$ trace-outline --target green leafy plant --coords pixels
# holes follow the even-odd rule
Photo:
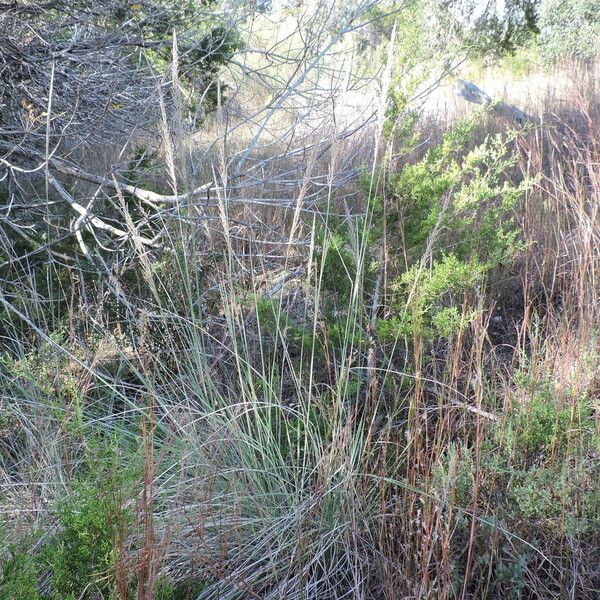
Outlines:
[[[509,153],[509,145],[515,134],[490,137],[469,151],[464,150],[475,130],[478,120],[474,118],[462,122],[444,136],[441,144],[431,149],[419,163],[407,165],[399,174],[390,177],[389,190],[397,202],[401,232],[397,238],[406,259],[394,284],[396,313],[376,325],[381,338],[390,340],[416,332],[426,338],[452,335],[471,320],[475,313],[471,308],[462,314],[456,306],[462,303],[463,295],[483,285],[487,275],[497,267],[509,263],[521,247],[512,212],[531,183],[528,179],[514,185],[506,176],[515,162]]]
[[[125,499],[132,494],[139,476],[139,460],[129,458],[128,465],[123,464],[118,439],[108,443],[100,438],[98,442],[90,441],[90,454],[86,465],[74,484],[72,493],[57,505],[56,517],[61,527],[52,542],[45,547],[44,559],[51,572],[53,598],[64,600],[72,598],[90,598],[98,591],[107,595],[114,587],[115,566],[119,556],[120,541],[127,535],[133,519],[133,514],[124,508]]]
[[[600,40],[600,2],[596,0],[570,0],[566,2],[559,0],[542,0],[539,13],[540,33],[538,41],[541,56],[549,62],[556,62],[566,58],[573,58],[583,60],[589,60],[598,54],[598,44]]]
[[[41,597],[38,589],[39,567],[34,557],[30,553],[13,549],[9,549],[10,557],[2,564],[2,574],[0,578],[0,600],[40,600]]]

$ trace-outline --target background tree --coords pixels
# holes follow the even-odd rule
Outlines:
[[[538,39],[540,51],[545,59],[552,62],[567,58],[589,60],[598,55],[600,44],[600,2],[596,0],[571,0],[567,2],[556,0],[543,0],[540,5],[539,12],[539,20],[540,34]]]
[[[490,0],[483,2],[476,0],[434,0],[434,7],[438,20],[438,29],[447,44],[454,41],[459,43],[473,54],[495,56],[513,52],[539,32],[538,15],[539,0],[508,0],[504,1]]]

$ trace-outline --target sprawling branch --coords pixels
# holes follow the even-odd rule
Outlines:
[[[249,253],[247,238],[251,238],[253,256],[286,256],[277,245],[293,247],[307,242],[296,225],[293,230],[298,240],[289,239],[284,221],[272,211],[318,212],[318,204],[332,194],[343,194],[349,201],[356,192],[354,181],[371,150],[360,138],[371,135],[377,117],[372,98],[378,89],[355,75],[353,35],[360,27],[378,17],[372,10],[379,0],[356,0],[340,7],[319,1],[310,11],[299,11],[297,29],[273,40],[256,40],[251,28],[245,34],[249,50],[237,50],[230,34],[234,27],[242,32],[246,8],[218,11],[218,5],[190,2],[185,9],[175,0],[152,0],[141,4],[112,0],[100,5],[87,0],[72,4],[58,0],[53,2],[6,5],[0,8],[0,28],[12,32],[0,41],[0,117],[0,177],[5,176],[10,217],[17,228],[32,228],[41,240],[47,223],[58,240],[72,235],[86,254],[79,229],[105,234],[91,240],[117,260],[125,260],[123,240],[134,240],[137,247],[165,248],[171,222],[191,224],[206,235],[209,244],[224,231],[238,246],[240,256]],[[356,94],[363,102],[358,109],[343,105],[348,92]],[[132,228],[119,225],[128,214],[133,220]],[[276,32],[278,15],[275,10],[271,18]]]

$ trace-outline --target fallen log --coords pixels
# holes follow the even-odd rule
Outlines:
[[[485,106],[495,113],[502,117],[516,122],[520,124],[531,123],[539,124],[539,119],[529,114],[510,104],[498,100],[494,101],[489,95],[484,92],[474,84],[465,80],[459,79],[458,81],[457,92],[459,96],[470,102]]]

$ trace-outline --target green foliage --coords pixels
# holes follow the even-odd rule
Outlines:
[[[124,465],[117,439],[108,445],[103,440],[96,444],[90,439],[91,450],[85,468],[73,485],[73,492],[58,505],[56,515],[61,528],[50,544],[45,547],[44,554],[45,563],[50,568],[53,593],[55,600],[93,598],[95,590],[108,594],[114,585],[114,568],[119,553],[119,542],[127,533],[133,522],[133,515],[124,508],[125,498],[130,497],[140,473],[140,464],[135,455],[128,457],[128,464]]]
[[[514,214],[527,188],[511,155],[513,132],[474,144],[479,122],[475,119],[461,122],[421,159],[389,177],[382,167],[381,184],[363,176],[367,205],[324,212],[321,229],[312,232],[316,257],[301,285],[286,277],[264,297],[257,297],[256,281],[268,281],[282,262],[222,253],[229,269],[203,277],[204,255],[173,228],[172,253],[149,252],[147,269],[132,268],[126,277],[116,268],[106,282],[135,301],[118,320],[86,297],[85,307],[96,308],[93,326],[106,332],[137,377],[132,383],[117,360],[104,358],[75,325],[52,335],[52,344],[31,342],[37,349],[4,359],[0,365],[0,444],[10,450],[2,458],[3,498],[19,502],[21,490],[32,491],[42,536],[7,553],[0,571],[0,600],[43,600],[62,600],[116,598],[115,579],[123,576],[120,558],[146,549],[130,508],[140,496],[142,461],[137,421],[151,403],[158,419],[151,442],[157,456],[151,507],[156,540],[173,540],[166,553],[152,593],[157,600],[190,600],[200,597],[384,597],[407,597],[416,590],[424,598],[525,598],[570,579],[552,570],[554,561],[569,569],[581,559],[581,574],[592,573],[584,554],[597,545],[600,515],[596,382],[565,389],[532,368],[510,378],[517,357],[501,353],[509,345],[538,348],[525,322],[517,340],[504,336],[501,347],[480,327],[453,340],[486,303],[495,270],[504,272],[521,247]],[[406,91],[394,88],[388,118],[404,118]],[[146,156],[136,151],[132,181],[148,186]],[[593,382],[597,360],[576,363],[578,374]],[[150,344],[156,338],[170,355],[167,364]],[[157,14],[153,27],[162,34],[172,26]],[[119,389],[122,410],[105,409]],[[197,580],[197,572],[214,576],[214,585]],[[550,363],[546,348],[531,360]],[[10,533],[19,536],[26,513]],[[197,558],[197,570],[183,569]],[[78,336],[82,354],[72,350]],[[128,335],[137,328],[143,341]],[[328,212],[352,213],[338,219]],[[149,308],[140,315],[137,300]],[[111,330],[128,329],[121,338]]]
[[[525,77],[541,70],[540,58],[537,37],[531,39],[529,43],[517,49],[515,52],[504,57],[498,65],[501,73],[505,73],[510,77],[516,79]]]
[[[561,477],[557,481],[555,469],[539,468],[533,468],[528,471],[518,473],[511,483],[509,489],[509,500],[516,504],[516,510],[522,515],[529,518],[535,517],[554,518],[561,513],[566,498],[564,498],[565,486]]]
[[[64,599],[79,598],[86,588],[90,590],[85,597],[90,597],[93,588],[97,586],[101,589],[108,590],[108,580],[107,576],[115,561],[111,515],[111,510],[117,508],[105,499],[98,498],[97,489],[91,486],[79,486],[66,502],[59,509],[58,517],[62,527],[54,546],[48,549],[47,557],[52,571],[52,584],[55,597]]]
[[[325,290],[335,291],[338,305],[347,307],[357,274],[357,266],[355,258],[350,248],[348,232],[344,230],[331,231],[327,237],[323,231],[319,236],[318,241],[322,249],[317,257],[317,262],[321,276],[321,284]]]
[[[166,577],[160,577],[154,591],[154,596],[155,600],[194,600],[201,592],[205,586],[204,582],[191,579],[183,583],[175,584]]]
[[[376,324],[376,330],[379,338],[384,342],[389,342],[394,341],[399,338],[407,337],[411,337],[415,331],[412,316],[408,311],[401,311],[398,315],[394,315],[384,319],[379,319]]]
[[[84,399],[79,388],[76,373],[69,369],[69,361],[49,342],[18,358],[8,353],[0,354],[0,390],[18,401],[43,406],[46,410],[46,418],[53,420],[74,436],[80,436],[83,431],[83,419]],[[54,345],[64,341],[64,332],[58,329],[49,336]]]
[[[233,54],[241,45],[238,33],[233,27],[227,27],[219,22],[216,12],[208,19],[205,7],[208,4],[215,4],[214,0],[198,3],[192,0],[175,1],[170,0],[160,3],[150,2],[130,3],[126,6],[118,8],[113,15],[114,22],[110,26],[134,30],[143,35],[145,40],[159,42],[158,48],[154,49],[151,43],[147,43],[140,51],[149,63],[161,72],[173,61],[172,48],[163,42],[170,39],[174,31],[178,33],[178,61],[179,77],[192,92],[200,81],[205,85],[216,76],[220,68],[228,62]],[[216,85],[212,88],[205,99],[207,107],[214,108],[217,101]]]
[[[323,340],[325,345],[338,349],[345,347],[356,349],[364,348],[367,343],[367,338],[364,332],[360,327],[355,318],[333,316],[327,319],[326,338],[327,339]]]
[[[424,243],[436,230],[447,229],[459,242],[457,254],[462,258],[471,255],[481,256],[490,253],[489,260],[497,264],[504,257],[509,258],[513,251],[516,232],[510,213],[531,182],[527,179],[516,186],[507,180],[505,175],[515,163],[515,158],[509,155],[509,145],[517,133],[512,132],[505,136],[499,135],[487,138],[484,142],[465,154],[464,150],[478,123],[478,119],[469,119],[460,123],[443,137],[442,143],[429,151],[423,160],[413,165],[408,165],[397,175],[390,178],[390,190],[399,200],[404,237],[409,251],[422,253]]]
[[[525,551],[511,556],[507,559],[497,561],[495,568],[495,576],[499,585],[507,595],[512,592],[517,597],[522,591],[526,584],[524,577],[530,561],[528,552]]]
[[[272,421],[275,426],[276,439],[284,459],[293,459],[294,455],[301,455],[310,451],[309,445],[317,440],[321,443],[327,443],[331,435],[331,430],[326,408],[315,404],[309,407],[301,413],[285,414],[281,411],[277,411],[279,419]]]
[[[9,548],[10,557],[1,565],[0,590],[0,600],[75,600],[109,596],[114,586],[114,566],[118,556],[120,543],[130,531],[134,516],[124,509],[125,498],[131,498],[140,472],[140,464],[135,456],[127,458],[129,464],[124,465],[120,453],[118,440],[109,441],[90,437],[88,456],[72,485],[72,490],[68,497],[59,501],[54,510],[58,531],[45,541],[35,553],[24,550],[27,540],[22,540],[21,549]],[[50,595],[42,595],[38,587],[44,574],[50,574]]]
[[[319,329],[318,336],[323,353],[335,360],[339,353],[343,355],[350,351],[365,349],[368,343],[368,336],[366,330],[368,302],[380,264],[374,257],[382,236],[384,215],[383,202],[373,189],[369,189],[369,180],[364,174],[362,184],[367,195],[367,210],[365,215],[360,215],[341,224],[335,219],[331,219],[327,228],[320,229],[317,236],[318,250],[316,254],[316,277],[320,290],[322,325]]]
[[[505,511],[507,520],[517,521],[524,519],[543,524],[546,531],[553,536],[584,536],[596,533],[600,519],[600,489],[598,485],[598,469],[566,460],[563,464],[557,463],[550,463],[545,466],[535,465],[525,469],[512,468],[510,478],[507,482]]]
[[[515,185],[505,176],[515,164],[509,153],[509,145],[515,134],[489,137],[481,144],[466,152],[466,147],[478,123],[478,118],[463,121],[443,136],[442,143],[428,151],[420,162],[406,166],[389,180],[389,193],[397,199],[400,229],[399,243],[410,264],[401,266],[402,271],[393,286],[395,294],[394,305],[398,313],[376,324],[381,339],[390,340],[415,332],[427,338],[451,335],[467,324],[475,313],[471,309],[462,315],[455,305],[464,294],[483,284],[488,273],[499,266],[510,262],[519,248],[518,231],[511,213],[531,183],[527,179]],[[422,256],[427,255],[427,263],[423,262]]]
[[[416,130],[415,126],[420,115],[419,94],[430,79],[432,73],[451,60],[445,48],[436,43],[437,33],[431,27],[431,6],[429,0],[414,0],[403,5],[400,11],[395,0],[382,0],[376,3],[367,11],[368,23],[357,31],[359,53],[357,57],[360,70],[373,75],[384,64],[386,70],[385,83],[386,101],[383,126],[383,133],[386,138],[394,140],[395,151],[413,149],[417,142]]]
[[[511,0],[493,1],[483,4],[477,0],[433,0],[432,10],[436,11],[438,18],[438,29],[446,40],[446,44],[453,42],[463,49],[467,50],[474,56],[494,58],[513,53],[519,48],[526,44],[539,32],[538,13],[539,0]]]
[[[442,337],[450,337],[460,330],[462,325],[465,321],[460,314],[458,309],[455,305],[448,307],[442,307],[431,315],[431,324],[437,336]]]
[[[259,330],[262,336],[267,336],[274,337],[278,344],[283,338],[289,345],[289,347],[297,351],[311,349],[313,342],[313,337],[310,331],[294,322],[281,307],[277,300],[264,298],[257,298],[255,307]]]
[[[456,536],[460,531],[465,538],[474,535],[471,543],[477,550],[473,569],[480,572],[476,578],[495,573],[490,585],[501,587],[503,597],[517,597],[523,587],[521,577],[532,561],[531,551],[542,537],[561,543],[594,544],[600,521],[600,469],[595,457],[594,425],[590,403],[571,398],[565,403],[547,379],[536,383],[524,369],[517,376],[515,394],[520,400],[507,410],[503,419],[482,424],[481,439],[450,444],[434,466],[431,480],[431,492],[445,512]],[[453,562],[460,584],[464,566],[464,555],[459,540]],[[471,534],[469,526],[473,501],[478,502],[476,527]],[[474,462],[473,443],[477,445],[478,464]],[[496,549],[490,549],[490,539],[497,539]],[[478,492],[475,485],[479,481]]]
[[[516,377],[518,384],[517,398],[514,403],[503,434],[508,437],[504,440],[505,446],[511,447],[520,452],[525,451],[530,457],[549,452],[565,450],[569,442],[570,432],[582,433],[591,440],[594,430],[592,411],[587,398],[579,398],[573,405],[572,401],[566,402],[557,391],[550,380],[531,383],[527,372],[519,372]]]
[[[573,58],[583,60],[589,60],[597,56],[600,45],[600,0],[542,0],[540,8],[540,21],[539,50],[542,57],[549,62],[555,62],[565,58]]]
[[[431,32],[428,21],[427,2],[419,0],[409,4],[405,9],[391,19],[395,27],[396,35],[392,54],[391,77],[388,92],[388,101],[385,114],[384,135],[394,134],[395,140],[408,148],[414,146],[416,139],[414,134],[419,112],[412,109],[410,103],[418,89],[429,76],[433,67],[441,59],[436,53],[432,53]],[[390,52],[385,43],[382,48],[382,60],[387,60],[386,52]]]
[[[219,89],[223,95],[226,87],[223,83],[217,84],[218,72],[241,46],[241,40],[235,28],[220,23],[216,12],[208,19],[204,5],[216,3],[213,1],[200,3],[189,0],[175,2],[170,0],[165,3],[133,3],[115,15],[115,26],[134,29],[142,34],[146,40],[153,41],[159,45],[155,50],[150,42],[139,51],[148,63],[158,73],[163,73],[173,61],[172,45],[164,44],[165,40],[170,41],[173,32],[177,32],[178,60],[178,76],[184,88],[185,108],[193,115],[201,108],[205,112],[214,109],[219,101]]]
[[[439,500],[450,502],[459,506],[465,506],[469,501],[475,478],[475,467],[471,450],[464,445],[451,443],[439,462],[433,466],[432,481],[434,493]]]
[[[416,290],[417,302],[422,303],[428,306],[444,295],[451,293],[459,293],[473,286],[480,278],[483,268],[476,260],[469,262],[462,261],[454,254],[444,255],[433,263],[432,267],[425,269],[419,266],[414,266],[402,275],[399,281],[400,284]]]
[[[457,332],[459,328],[469,322],[469,318],[464,319],[456,306],[443,306],[441,303],[472,288],[482,277],[482,266],[476,262],[462,262],[454,254],[444,256],[427,269],[418,266],[414,266],[400,277],[395,287],[397,295],[396,301],[400,310],[406,311],[401,316],[378,322],[378,333],[383,340],[395,339],[403,335],[414,333],[429,338],[440,336],[446,337]]]
[[[595,451],[595,430],[592,408],[586,398],[562,398],[549,379],[534,382],[526,370],[516,374],[516,400],[504,419],[493,428],[482,460],[485,469],[495,473],[500,485],[506,485],[508,503],[505,508],[507,519],[541,519],[552,532],[557,534],[563,531],[570,535],[594,530],[600,515],[600,488],[597,484],[596,468],[580,459]],[[578,507],[572,511],[570,520],[564,521],[565,507]]]
[[[461,182],[461,173],[458,154],[468,141],[476,126],[476,120],[464,120],[444,135],[441,144],[429,150],[424,159],[414,164],[408,164],[397,174],[390,176],[389,189],[392,195],[401,200],[400,216],[407,248],[414,253],[422,250],[421,246],[437,223],[443,208],[442,197]]]
[[[10,555],[9,559],[2,564],[2,574],[0,578],[0,600],[40,600],[41,597],[38,588],[39,567],[36,563],[35,559],[31,554],[13,549],[9,549]]]

